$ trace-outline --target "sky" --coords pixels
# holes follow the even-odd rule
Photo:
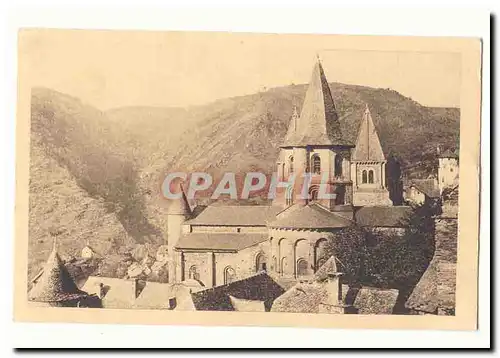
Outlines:
[[[162,32],[66,30],[38,30],[25,32],[20,43],[19,53],[24,67],[28,69],[31,86],[47,87],[76,97],[103,110],[124,106],[185,106],[208,103],[220,98],[249,94],[268,88],[308,82],[317,54],[321,59],[328,81],[393,89],[427,106],[458,107],[460,102],[460,79],[461,59],[459,54],[451,52],[425,52],[403,51],[350,48],[347,42],[331,35],[300,35]]]

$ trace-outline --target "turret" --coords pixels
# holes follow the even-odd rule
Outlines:
[[[365,110],[360,125],[355,149],[353,150],[352,157],[351,171],[354,190],[354,199],[353,201],[355,206],[388,206],[392,205],[386,181],[387,175],[387,161],[382,148],[368,105],[366,104]]]
[[[438,159],[439,163],[438,172],[438,182],[440,193],[442,195],[444,188],[454,187],[458,186],[459,182],[459,160],[458,151],[454,151],[448,150],[441,153],[438,147]]]
[[[57,246],[56,239],[54,239],[53,249],[45,264],[42,272],[36,281],[28,296],[29,300],[47,304],[54,306],[76,306],[83,299],[89,296],[84,292],[79,290],[73,279],[65,266],[62,262],[57,251]]]
[[[175,248],[182,234],[182,229],[184,222],[190,218],[192,214],[190,206],[182,186],[180,183],[178,189],[182,196],[178,199],[172,199],[169,204],[167,214],[168,218],[167,243],[169,259],[169,283],[177,282],[182,279],[176,275],[177,267],[180,263],[176,254]]]
[[[339,119],[327,79],[319,58],[314,67],[300,114],[294,111],[286,136],[281,148],[277,165],[279,182],[291,182],[291,177],[295,177],[294,185],[279,189],[273,204],[287,207],[294,204],[304,205],[314,200],[331,211],[338,211],[349,217],[352,213],[352,184],[350,172],[350,150],[355,146],[345,139],[341,131]],[[304,175],[311,175],[310,183],[304,191]],[[329,198],[321,197],[321,193],[328,194]],[[351,206],[351,211],[345,208]]]

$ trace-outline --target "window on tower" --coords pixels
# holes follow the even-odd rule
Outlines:
[[[362,182],[363,184],[367,183],[367,172],[368,171],[364,170],[362,172]]]
[[[335,172],[335,176],[337,177],[341,177],[343,173],[342,172],[342,167],[343,159],[341,156],[337,155],[335,157],[335,167],[334,165]]]
[[[318,155],[314,155],[312,161],[312,167],[313,165],[312,172],[315,174],[320,174],[321,172],[321,160],[319,156]]]
[[[374,184],[374,174],[373,170],[370,170],[368,174],[368,183],[372,184],[373,182]]]

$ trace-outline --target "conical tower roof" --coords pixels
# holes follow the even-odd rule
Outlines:
[[[386,159],[382,149],[378,135],[369,109],[367,104],[364,112],[362,121],[361,122],[355,149],[353,150],[352,161],[385,161]]]
[[[171,215],[184,215],[185,217],[189,217],[192,213],[189,202],[188,201],[181,183],[179,183],[178,188],[178,189],[181,193],[181,198],[179,199],[174,199],[170,200],[170,203],[168,207],[168,214]]]
[[[29,300],[41,302],[58,302],[72,300],[87,296],[86,293],[78,289],[74,281],[71,277],[67,269],[62,262],[57,252],[56,245],[54,242],[54,247],[43,269],[43,272],[29,293]]]
[[[293,146],[319,145],[338,146],[354,146],[344,138],[341,131],[340,124],[328,82],[324,73],[321,63],[318,59],[313,69],[312,75],[299,118],[293,118],[282,147]]]

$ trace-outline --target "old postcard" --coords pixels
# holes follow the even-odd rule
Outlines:
[[[15,316],[18,321],[109,323],[235,325],[365,328],[475,329],[477,315],[481,50],[480,39],[270,34],[24,29],[19,32],[19,87],[17,149]]]

